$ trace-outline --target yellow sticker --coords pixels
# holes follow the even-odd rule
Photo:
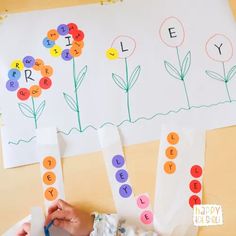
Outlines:
[[[114,48],[111,48],[106,51],[106,55],[108,59],[113,60],[117,59],[119,56],[119,55],[118,51]]]
[[[50,52],[51,56],[56,57],[57,57],[61,56],[62,50],[60,46],[56,45],[54,46],[50,49]]]
[[[22,61],[20,60],[16,60],[12,62],[11,67],[12,68],[17,69],[21,71],[24,67],[24,65]]]

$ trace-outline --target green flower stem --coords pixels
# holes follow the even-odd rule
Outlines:
[[[225,85],[228,97],[230,102],[232,102],[232,101],[229,91],[227,78],[226,73],[225,64],[226,63],[222,62],[223,67],[223,71],[224,75]]]
[[[36,130],[37,128],[37,121],[35,107],[34,99],[32,96],[31,98],[33,111],[34,122]]]
[[[73,56],[73,72],[74,88],[75,93],[76,105],[77,121],[78,121],[79,131],[82,132],[82,130],[80,116],[79,104],[77,91],[76,86],[76,73],[75,60]]]
[[[188,109],[190,109],[190,105],[189,98],[185,82],[185,79],[183,73],[183,69],[181,63],[179,51],[178,47],[176,47],[177,54],[179,66],[180,68],[180,79],[182,80],[184,88],[186,98],[188,107]]]
[[[128,114],[129,120],[131,123],[131,118],[130,105],[129,90],[129,80],[128,69],[128,65],[127,58],[125,58],[126,75],[126,83],[127,87],[126,91],[127,95],[127,104]]]

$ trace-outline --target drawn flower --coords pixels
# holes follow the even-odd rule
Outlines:
[[[56,57],[60,57],[66,61],[73,61],[73,83],[74,89],[73,87],[74,97],[64,92],[63,95],[66,102],[69,108],[74,111],[77,115],[77,120],[79,131],[81,132],[83,131],[81,123],[81,117],[78,96],[78,91],[87,73],[87,65],[82,68],[78,73],[76,71],[75,58],[82,56],[82,50],[84,47],[84,32],[78,28],[78,26],[74,23],[70,23],[68,24],[60,24],[56,29],[52,29],[48,31],[47,36],[43,41],[43,45],[50,50],[51,56]]]
[[[181,60],[179,51],[179,47],[183,44],[185,38],[185,34],[183,24],[175,17],[170,17],[163,21],[161,25],[159,32],[162,41],[169,47],[176,48],[176,52],[178,61],[178,67],[167,61],[164,61],[164,65],[166,70],[170,76],[177,80],[182,81],[187,104],[189,110],[191,108],[187,89],[185,81],[186,77],[191,65],[191,53],[192,52],[188,51],[183,60]]]
[[[206,52],[209,58],[213,60],[222,64],[223,70],[223,75],[220,74],[214,71],[206,70],[205,73],[211,78],[221,82],[224,82],[229,102],[231,102],[232,101],[228,85],[228,82],[232,80],[236,74],[236,65],[232,66],[229,70],[227,74],[226,70],[226,66],[225,63],[229,61],[232,58],[233,54],[233,46],[231,41],[229,38],[222,34],[216,34],[214,35],[208,39],[205,48]]]
[[[173,48],[179,47],[183,44],[185,37],[185,33],[183,25],[179,19],[175,17],[168,17],[167,19],[163,21],[160,28],[159,33],[161,40],[169,47],[175,47]]]
[[[119,36],[113,40],[111,47],[106,51],[106,55],[108,59],[112,60],[119,59],[123,59],[125,62],[125,79],[121,76],[117,74],[113,73],[112,74],[112,78],[116,85],[123,90],[126,94],[126,101],[128,113],[128,121],[131,122],[132,120],[131,116],[130,95],[130,91],[131,89],[137,81],[139,77],[141,71],[141,67],[140,65],[136,66],[136,67],[131,74],[129,76],[128,60],[127,58],[131,56],[134,52],[136,47],[136,43],[134,39],[128,36],[121,35],[123,36]]]
[[[35,127],[37,129],[37,122],[40,116],[41,116],[46,104],[46,100],[42,101],[36,108],[35,99],[40,97],[42,93],[42,90],[46,90],[50,88],[52,84],[52,82],[50,78],[53,74],[53,70],[51,66],[44,64],[43,60],[39,59],[35,59],[31,56],[27,56],[22,60],[16,60],[11,63],[11,68],[8,73],[9,80],[6,82],[6,86],[7,90],[12,92],[15,91],[17,92],[17,96],[19,100],[24,101],[28,100],[31,96],[32,107],[25,103],[18,103],[19,108],[23,115],[27,116],[26,117],[34,119]],[[25,86],[21,87],[19,81]],[[41,73],[38,76],[37,73]]]

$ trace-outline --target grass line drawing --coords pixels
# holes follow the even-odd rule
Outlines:
[[[130,57],[133,53],[136,47],[136,45],[135,40],[128,36],[118,36],[113,42],[111,48],[107,50],[106,54],[108,58],[108,59],[113,60],[120,58],[118,59],[123,59],[125,62],[125,79],[121,76],[117,74],[113,73],[112,74],[112,78],[116,85],[123,90],[126,94],[126,103],[128,118],[129,122],[132,122],[132,118],[130,100],[130,92],[133,87],[137,81],[140,75],[141,71],[141,66],[139,65],[135,67],[130,76],[129,74],[128,57]]]
[[[190,109],[185,107],[182,107],[175,110],[170,110],[166,112],[158,112],[153,115],[149,117],[140,117],[130,122],[128,119],[122,121],[116,124],[111,122],[106,122],[97,127],[90,125],[86,126],[81,132],[78,128],[74,127],[67,131],[58,130],[58,133],[60,133],[66,136],[68,136],[75,132],[82,134],[82,133],[87,131],[88,129],[92,129],[96,131],[101,128],[105,126],[111,125],[114,126],[121,127],[126,124],[134,124],[141,121],[149,121],[155,119],[159,118],[157,117],[167,116],[171,114],[177,114],[181,112],[189,112],[191,108],[192,109],[204,109],[202,108],[208,109],[220,106],[221,105],[236,103],[236,100],[231,100],[231,102],[227,100],[218,102],[206,105],[195,105],[190,107]],[[37,136],[34,136],[27,140],[21,139],[17,141],[9,141],[8,144],[11,145],[19,145],[22,143],[30,143]]]
[[[222,64],[223,74],[223,75],[216,72],[215,71],[207,70],[205,72],[207,76],[213,79],[224,83],[228,100],[230,101],[228,102],[232,102],[232,98],[230,92],[228,83],[235,77],[236,73],[236,65],[232,66],[228,72],[226,70],[226,62],[227,62],[232,58],[233,54],[233,46],[231,40],[224,35],[222,34],[215,34],[207,41],[206,46],[206,52],[210,59]]]

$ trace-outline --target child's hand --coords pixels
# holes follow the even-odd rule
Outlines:
[[[77,210],[63,200],[57,200],[48,210],[48,215],[45,221],[45,225],[48,225],[53,219],[53,225],[62,229],[63,229],[69,233],[73,236],[85,236],[90,235],[90,234],[93,229],[93,218],[90,214]]]
[[[17,233],[17,236],[29,236],[30,234],[30,223],[24,223],[21,228]]]

